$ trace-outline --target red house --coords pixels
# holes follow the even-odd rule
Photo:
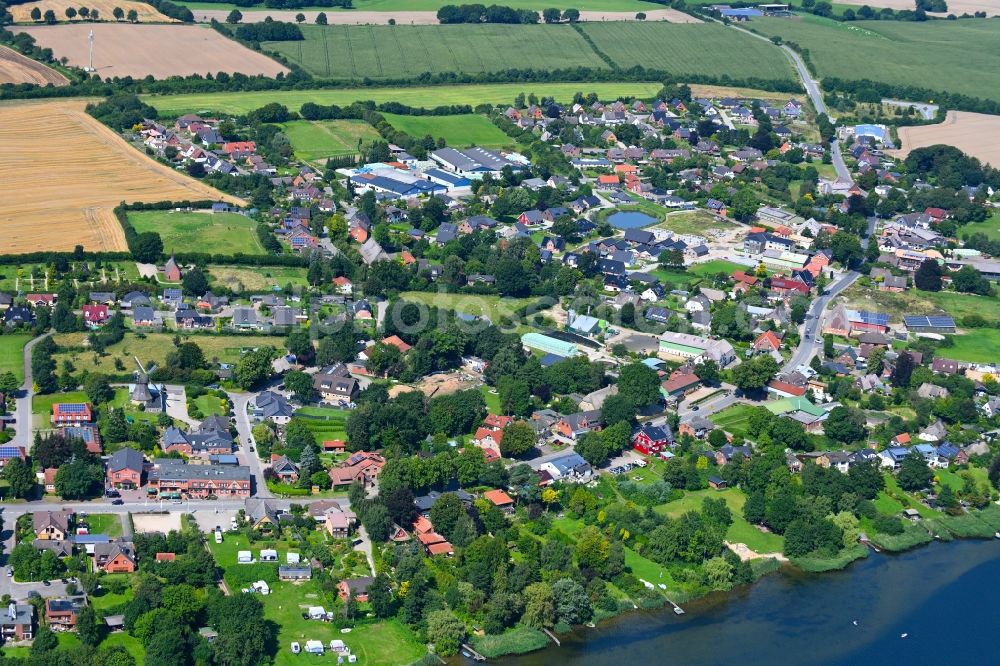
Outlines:
[[[668,425],[656,426],[646,423],[640,429],[633,437],[632,442],[635,450],[645,455],[655,455],[673,444],[673,438],[671,430]]]
[[[781,347],[781,342],[777,335],[772,331],[766,331],[759,336],[754,342],[752,347],[754,352],[759,353],[777,351]]]
[[[771,289],[781,295],[802,295],[807,296],[810,292],[810,287],[801,281],[782,277],[775,277],[771,279]]]
[[[109,314],[108,305],[84,305],[82,308],[82,314],[85,323],[92,328],[98,327],[104,324],[109,318]]]
[[[73,424],[90,423],[92,420],[92,411],[89,403],[57,403],[52,406],[51,422],[55,424]]]
[[[180,282],[182,277],[181,271],[173,255],[172,255],[165,264],[164,271],[164,277],[167,282]]]

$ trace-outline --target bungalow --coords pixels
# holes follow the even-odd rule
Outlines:
[[[133,324],[138,327],[152,327],[156,322],[156,318],[154,310],[150,307],[146,306],[133,306],[132,313]]]
[[[299,478],[299,466],[286,456],[282,455],[272,454],[271,463],[271,469],[280,481],[284,483],[295,483]]]
[[[333,278],[332,282],[335,286],[338,293],[350,296],[353,292],[353,283],[349,278],[342,276]]]
[[[514,512],[515,505],[514,501],[507,493],[500,489],[496,489],[488,491],[483,494],[483,498],[487,500],[506,514],[510,514]]]

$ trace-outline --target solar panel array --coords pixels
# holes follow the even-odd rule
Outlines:
[[[15,446],[0,446],[0,459],[21,458],[21,447]]]
[[[865,311],[858,311],[858,315],[861,322],[866,324],[884,326],[888,325],[889,319],[889,315],[885,313],[876,313]]]
[[[67,414],[83,414],[87,412],[89,408],[88,403],[58,403],[56,407],[60,413]]]
[[[952,317],[943,315],[933,315],[929,316],[908,316],[904,317],[904,322],[907,327],[944,328],[954,328],[956,324]]]

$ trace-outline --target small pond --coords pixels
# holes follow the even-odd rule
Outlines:
[[[641,212],[631,211],[619,211],[609,216],[607,220],[611,225],[619,229],[633,229],[645,227],[656,223],[658,220],[651,216]]]

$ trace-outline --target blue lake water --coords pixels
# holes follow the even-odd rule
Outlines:
[[[686,615],[677,616],[668,610],[630,612],[591,629],[581,628],[561,638],[563,646],[490,662],[527,666],[570,663],[586,665],[731,664],[998,664],[994,637],[998,622],[996,591],[1000,578],[1000,541],[957,541],[933,544],[901,555],[872,555],[843,571],[824,574],[807,574],[791,570],[773,574],[748,587],[685,604]]]
[[[657,222],[657,219],[649,215],[640,212],[630,211],[620,211],[608,216],[607,221],[613,226],[619,229],[633,229],[648,226]]]

